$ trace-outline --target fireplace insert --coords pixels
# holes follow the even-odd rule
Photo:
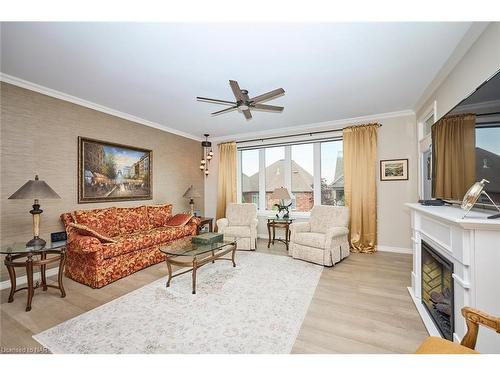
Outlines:
[[[442,335],[446,339],[453,341],[454,323],[454,306],[453,269],[453,263],[444,258],[425,241],[421,241],[421,266],[422,302],[428,312]]]

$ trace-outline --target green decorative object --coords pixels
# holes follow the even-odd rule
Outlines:
[[[223,240],[223,234],[218,233],[208,232],[209,233],[205,233],[195,236],[193,236],[191,242],[197,244],[206,245],[224,241]]]

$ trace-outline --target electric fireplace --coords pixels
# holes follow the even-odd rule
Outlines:
[[[454,307],[453,270],[453,263],[443,257],[425,241],[421,241],[421,266],[422,302],[443,337],[453,342],[454,322]]]

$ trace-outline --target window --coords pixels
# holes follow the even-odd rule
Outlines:
[[[334,141],[321,143],[321,204],[326,205],[344,205],[344,185],[343,162],[343,148],[342,150],[343,143],[340,141]]]
[[[279,203],[279,200],[270,198],[274,190],[274,189],[285,186],[285,147],[274,147],[270,148],[265,148],[265,181],[266,203],[266,210],[273,210],[273,205]]]
[[[311,210],[314,204],[313,194],[314,196],[314,161],[313,144],[304,144],[300,145],[291,145],[291,194],[293,198],[293,202],[292,209],[301,212],[307,212]]]
[[[241,152],[241,203],[252,203],[259,204],[259,150],[245,150]]]
[[[485,190],[495,202],[500,202],[500,178],[498,172],[500,168],[500,124],[493,126],[484,127],[476,126],[476,181],[481,181],[483,178],[491,182],[485,186]],[[481,196],[478,202],[491,203],[486,197]]]
[[[255,203],[260,210],[265,211],[276,210],[275,204],[280,202],[271,198],[275,188],[286,187],[292,199],[284,204],[292,203],[290,210],[298,214],[309,212],[315,204],[332,205],[344,205],[344,179],[343,172],[342,139],[324,141],[318,140],[314,142],[275,146],[271,147],[253,148],[239,150],[239,196],[242,203]]]

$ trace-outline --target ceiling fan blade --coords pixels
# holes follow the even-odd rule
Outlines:
[[[200,101],[217,104],[230,105],[236,105],[236,102],[234,102],[223,100],[209,98],[201,97],[196,97],[197,100]]]
[[[241,92],[241,90],[237,81],[229,80],[229,83],[235,97],[238,101],[244,101],[244,98]]]
[[[257,103],[270,100],[280,96],[284,95],[285,92],[283,88],[279,88],[266,93],[255,97],[250,99],[250,102]]]
[[[251,106],[252,109],[265,111],[274,112],[282,112],[284,109],[284,107],[280,106],[271,106],[273,105],[258,104],[258,103]]]
[[[211,115],[219,115],[221,114],[230,112],[237,109],[238,108],[236,105],[222,110],[221,110],[211,113]]]
[[[251,113],[249,109],[245,109],[247,110],[243,110],[242,112],[247,120],[251,119],[252,117]]]

